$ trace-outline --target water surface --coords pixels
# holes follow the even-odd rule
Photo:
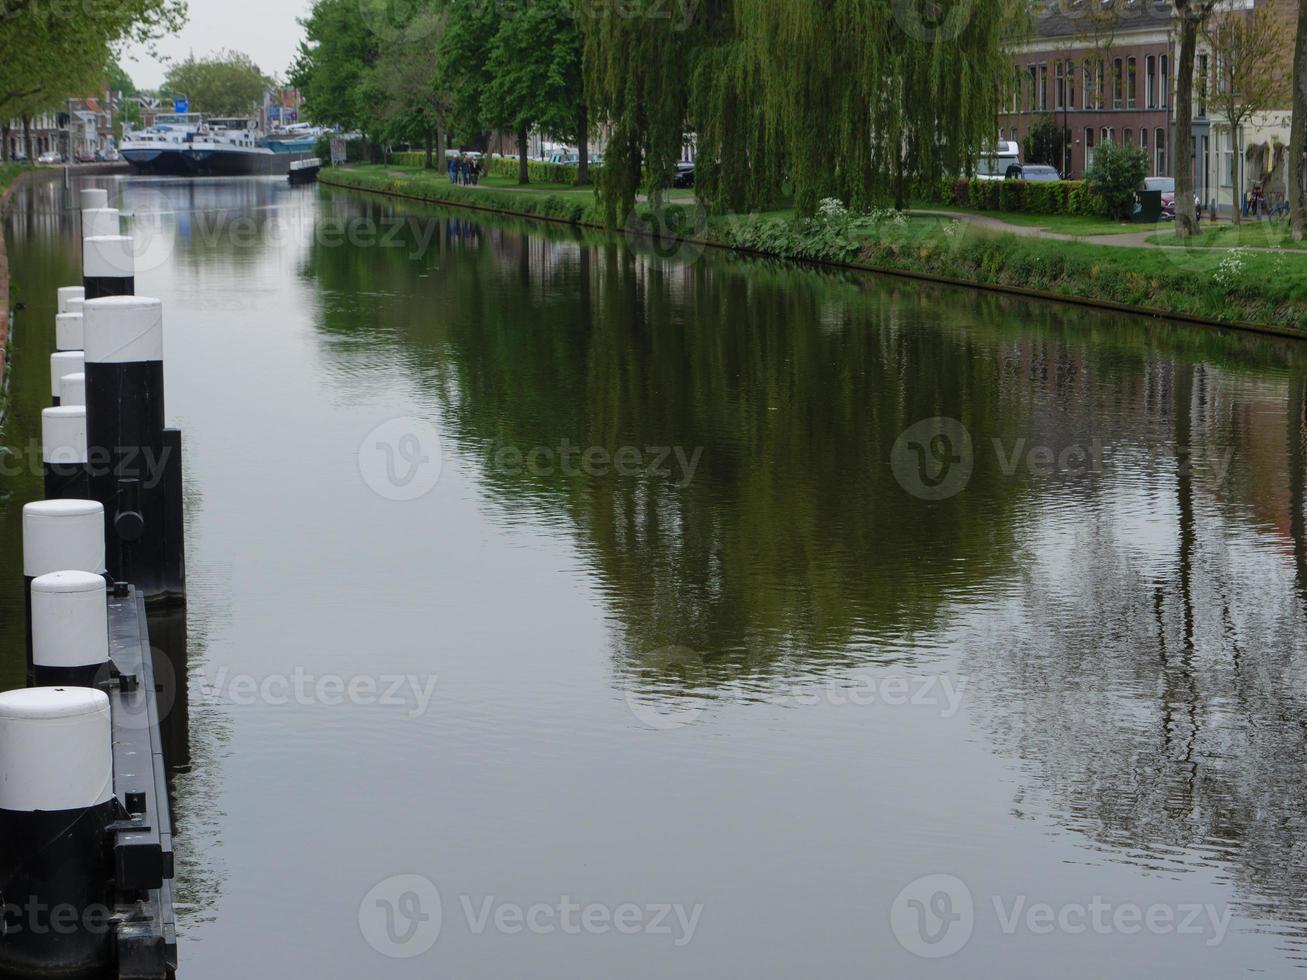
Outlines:
[[[1307,553],[1303,492],[1307,348],[917,283],[672,250],[262,179],[173,181],[126,178],[104,182],[145,240],[136,288],[165,300],[168,418],[186,433],[189,602],[184,619],[153,625],[182,677],[173,715],[183,978],[262,976],[638,977],[1279,975],[1303,962]],[[55,287],[79,276],[69,197],[53,184],[21,189],[5,225],[19,312],[6,443],[26,459],[45,403]],[[0,521],[1,684],[22,682],[19,508],[39,493],[39,469],[11,463]],[[420,954],[377,930],[377,910],[404,914],[416,874],[440,894],[440,936]],[[639,928],[561,927],[565,903],[640,910]],[[937,432],[950,434],[947,470],[931,454]],[[552,908],[519,927],[510,909]],[[1078,911],[1107,906],[1104,929]]]

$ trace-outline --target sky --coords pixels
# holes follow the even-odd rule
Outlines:
[[[192,53],[199,57],[227,48],[247,53],[267,75],[283,78],[297,50],[302,31],[296,19],[308,12],[311,0],[189,0],[189,18],[180,32],[160,39],[155,45],[161,58],[179,60]],[[154,57],[142,46],[133,45],[126,48],[119,62],[139,88],[154,89],[162,83],[167,67],[166,61]]]

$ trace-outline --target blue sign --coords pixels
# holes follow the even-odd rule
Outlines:
[[[174,98],[174,113],[185,113],[189,112],[189,100],[185,98]]]

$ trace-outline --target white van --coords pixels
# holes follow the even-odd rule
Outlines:
[[[1019,144],[1013,141],[997,141],[995,152],[983,155],[977,160],[975,178],[979,180],[1004,180],[1009,167],[1020,162]]]

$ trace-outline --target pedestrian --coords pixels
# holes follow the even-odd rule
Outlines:
[[[449,157],[447,160],[447,169],[449,181],[452,185],[456,183],[456,157]]]
[[[479,159],[473,158],[470,165],[470,171],[471,183],[473,186],[477,186],[481,168],[481,164]]]

